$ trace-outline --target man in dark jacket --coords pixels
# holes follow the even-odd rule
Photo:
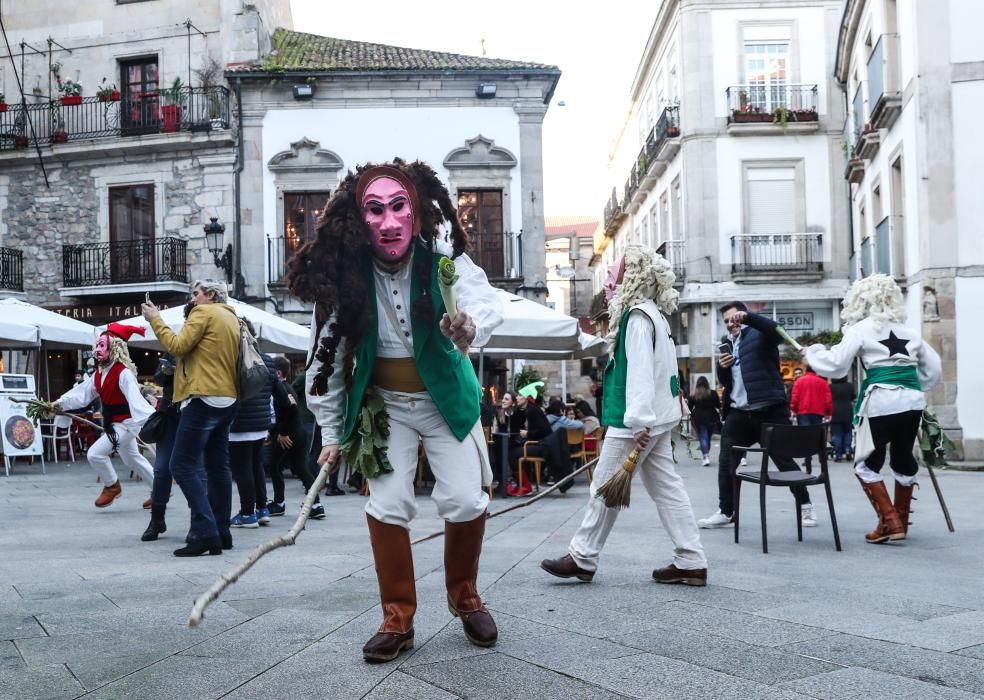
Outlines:
[[[285,485],[281,471],[285,465],[300,479],[307,493],[315,481],[307,466],[307,446],[300,414],[298,397],[288,380],[291,370],[290,360],[281,356],[274,359],[277,378],[273,391],[273,397],[275,416],[275,424],[271,433],[273,444],[271,475],[274,491],[274,499],[268,506],[271,516],[280,516],[285,514]],[[326,518],[324,508],[317,496],[310,512],[309,518],[317,520]]]
[[[733,301],[720,308],[730,337],[719,355],[717,371],[718,380],[724,387],[723,413],[725,418],[721,434],[718,477],[719,495],[719,510],[697,524],[702,528],[733,527],[734,504],[733,499],[734,478],[731,465],[731,445],[749,446],[759,442],[762,424],[789,424],[790,417],[779,361],[779,345],[784,341],[776,329],[778,324],[763,316],[749,312],[741,301]],[[816,526],[817,522],[806,487],[800,486],[791,489],[802,507],[802,524],[809,527]],[[791,459],[773,459],[780,471],[798,471],[800,467]]]
[[[261,391],[249,399],[237,402],[237,413],[230,428],[229,443],[230,466],[240,497],[240,511],[230,520],[230,527],[243,528],[254,528],[270,523],[270,512],[267,506],[267,496],[262,456],[263,445],[269,434],[270,424],[270,403],[276,376],[274,361],[268,354],[262,352],[261,356],[269,371],[270,378]],[[247,319],[249,331],[255,334]]]

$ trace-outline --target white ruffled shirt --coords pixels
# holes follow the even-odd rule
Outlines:
[[[889,323],[880,326],[871,318],[867,318],[845,330],[842,341],[828,350],[821,343],[807,347],[807,362],[821,377],[838,378],[846,376],[856,358],[860,358],[864,367],[915,366],[922,391],[887,384],[874,384],[869,391],[864,413],[868,418],[924,409],[926,405],[925,392],[937,385],[942,377],[941,360],[935,350],[921,338],[920,333],[901,324]]]
[[[136,377],[130,369],[124,367],[119,376],[119,386],[129,405],[131,418],[123,421],[129,425],[142,425],[155,411],[143,396],[140,390],[140,385]],[[99,396],[94,383],[95,373],[91,375],[87,375],[83,382],[74,386],[59,398],[56,402],[64,410],[75,410],[86,407]]]
[[[412,263],[391,274],[374,264],[373,276],[376,294],[378,334],[377,357],[402,358],[411,356],[403,340],[409,341],[412,347],[412,326],[410,306]],[[503,311],[499,298],[484,272],[465,253],[454,260],[459,278],[455,285],[458,309],[471,317],[476,329],[476,336],[470,347],[483,347],[489,340],[493,331],[503,320]],[[310,395],[310,390],[320,365],[316,358],[311,364],[306,376],[307,405],[321,428],[323,445],[337,444],[341,441],[344,417],[344,384],[342,374],[342,363],[344,355],[344,340],[335,353],[334,371],[329,378],[326,394],[319,396]],[[336,320],[334,315],[328,319],[319,337],[315,338],[316,319],[312,317],[310,347],[320,347],[321,340],[329,335],[329,327]],[[389,305],[400,325],[401,331],[397,331],[387,313],[385,305]],[[439,242],[437,248],[439,253],[450,256],[452,251],[449,245]]]

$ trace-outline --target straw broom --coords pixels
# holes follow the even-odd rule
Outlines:
[[[606,507],[624,509],[629,507],[630,501],[631,484],[633,473],[641,453],[640,449],[636,447],[631,452],[618,471],[603,485],[597,490],[596,495],[604,499]]]

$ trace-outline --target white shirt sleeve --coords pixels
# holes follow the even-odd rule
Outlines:
[[[814,344],[807,348],[807,361],[809,365],[819,376],[837,379],[847,375],[857,355],[862,347],[862,337],[853,326],[845,331],[842,341],[827,350],[823,344]]]
[[[472,261],[465,253],[454,260],[456,272],[460,277],[455,284],[458,307],[472,318],[476,328],[475,338],[471,345],[476,348],[486,346],[494,329],[503,322],[503,311],[501,302],[495,290],[488,281],[485,272]]]
[[[97,392],[94,383],[94,374],[86,376],[83,382],[74,386],[60,397],[56,401],[60,408],[67,411],[83,408],[87,406],[94,401],[97,396]]]
[[[653,377],[663,374],[657,366],[660,360],[654,351],[655,329],[652,321],[643,311],[634,311],[629,314],[625,337],[627,363],[626,396],[626,409],[623,420],[624,425],[634,433],[655,427],[659,422],[657,408],[657,387],[653,387]]]
[[[140,385],[136,377],[130,369],[124,368],[119,376],[119,382],[120,390],[126,398],[130,408],[131,419],[134,424],[142,424],[155,412],[146,400],[140,390]]]
[[[928,391],[937,385],[942,380],[942,373],[941,360],[935,349],[923,339],[919,349],[919,360],[917,372],[922,391]]]
[[[308,359],[311,365],[306,373],[305,386],[307,405],[321,429],[323,446],[339,444],[342,437],[344,415],[343,411],[345,395],[342,367],[345,348],[345,339],[340,343],[334,358],[334,371],[328,379],[326,393],[320,396],[312,395],[311,388],[321,363],[316,357],[311,361],[311,355],[320,345],[322,339],[329,336],[331,324],[337,320],[334,314],[327,321],[319,336],[315,340],[317,325],[316,318],[312,314],[311,333],[311,348]]]

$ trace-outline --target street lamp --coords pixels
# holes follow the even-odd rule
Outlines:
[[[214,264],[219,268],[225,271],[226,275],[226,279],[228,283],[232,283],[233,250],[231,244],[228,244],[223,251],[225,225],[218,223],[218,217],[210,217],[210,223],[203,226],[203,228],[206,238],[207,247],[214,257]]]

